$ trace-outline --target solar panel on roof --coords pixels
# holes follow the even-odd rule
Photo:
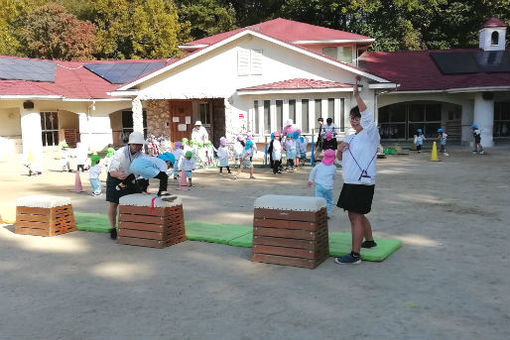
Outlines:
[[[84,65],[85,68],[111,83],[116,84],[121,84],[129,82],[162,67],[167,63],[163,62],[133,62],[131,63],[121,63],[99,64],[88,64]]]
[[[28,81],[51,82],[55,82],[56,64],[50,61],[44,61],[9,58],[0,58],[0,79],[7,80],[23,80]]]
[[[489,73],[510,72],[510,52],[506,51],[470,51],[468,52],[435,52],[430,54],[436,65],[443,74],[459,74],[482,73]]]

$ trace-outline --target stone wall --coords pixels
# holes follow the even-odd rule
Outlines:
[[[169,104],[167,100],[148,100],[144,102],[144,106],[146,110],[147,120],[147,132],[149,136],[153,135],[157,137],[161,137],[162,136],[170,140],[170,128],[171,124],[170,119]]]

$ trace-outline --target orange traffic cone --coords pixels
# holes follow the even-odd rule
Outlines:
[[[187,179],[184,170],[182,170],[180,171],[179,180],[179,190],[189,190],[187,183]]]
[[[80,172],[78,171],[76,171],[75,182],[74,191],[78,193],[82,192],[83,190],[83,189],[80,177]]]

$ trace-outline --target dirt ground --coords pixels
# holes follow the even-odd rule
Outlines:
[[[488,150],[488,156],[472,155],[468,148],[450,147],[450,156],[439,162],[429,162],[430,153],[393,156],[378,161],[378,179],[372,212],[369,216],[376,237],[400,239],[403,247],[381,263],[364,262],[356,266],[338,266],[331,258],[313,270],[263,264],[250,262],[251,249],[189,241],[164,249],[154,249],[117,245],[104,233],[77,232],[50,238],[15,235],[11,226],[0,226],[0,339],[364,339],[510,339],[510,208],[510,146],[499,146]],[[310,167],[276,177],[267,169],[255,169],[256,180],[248,180],[246,172],[236,182],[212,169],[196,171],[193,191],[179,193],[184,200],[185,219],[223,223],[252,225],[254,199],[264,194],[314,195],[314,191],[304,186]],[[75,211],[104,213],[107,209],[104,199],[73,191],[75,174],[58,172],[58,160],[45,160],[46,170],[42,176],[30,177],[17,159],[0,161],[0,212],[5,219],[13,216],[16,197],[35,194],[70,195]],[[329,231],[351,231],[346,214],[336,207],[329,223]],[[80,176],[85,190],[90,190],[87,174]],[[340,171],[334,195],[338,196],[342,183]]]

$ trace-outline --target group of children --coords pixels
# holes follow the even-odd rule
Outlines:
[[[273,170],[273,174],[281,174],[283,169],[282,162],[283,155],[285,155],[287,168],[292,171],[301,164],[305,164],[307,148],[308,141],[302,136],[300,136],[300,132],[297,130],[286,135],[284,141],[282,141],[280,133],[276,131],[271,134],[271,141],[269,145],[268,152],[270,159],[270,165]]]
[[[471,127],[473,135],[473,149],[472,154],[478,154],[483,155],[485,152],[481,144],[481,131],[476,124],[472,124]],[[440,127],[437,131],[437,138],[439,142],[439,152],[447,156],[446,147],[448,134]],[[414,144],[415,142],[417,152],[420,153],[423,145],[426,138],[423,133],[422,129],[417,129],[417,133],[414,137]]]

